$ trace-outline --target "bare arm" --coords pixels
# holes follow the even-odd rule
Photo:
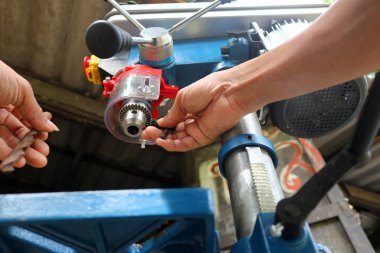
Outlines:
[[[339,0],[327,12],[318,19],[303,33],[262,56],[240,65],[230,71],[231,76],[235,76],[237,85],[231,89],[238,89],[231,92],[233,97],[237,96],[236,101],[247,112],[256,110],[260,105],[303,94],[347,81],[380,68],[380,0]]]
[[[339,0],[323,15],[319,18],[306,30],[297,36],[265,54],[226,71],[214,73],[181,90],[177,97],[173,107],[164,118],[158,122],[161,127],[177,127],[176,133],[170,136],[169,140],[163,140],[159,138],[161,131],[149,126],[143,134],[144,138],[155,140],[157,144],[170,151],[185,151],[212,143],[217,137],[235,125],[241,117],[248,113],[256,111],[262,106],[275,101],[300,95],[334,85],[352,79],[380,68],[380,0]]]

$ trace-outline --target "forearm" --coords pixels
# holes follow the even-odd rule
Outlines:
[[[230,93],[235,99],[241,108],[247,113],[252,111],[265,104],[283,99],[300,95],[347,81],[380,68],[380,0],[339,0],[322,16],[313,23],[309,28],[299,35],[267,53],[228,71],[237,85],[232,87]]]

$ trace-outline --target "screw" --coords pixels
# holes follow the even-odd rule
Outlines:
[[[146,144],[146,142],[144,139],[141,144],[141,149],[145,149],[146,145],[145,147]]]
[[[270,230],[269,230],[271,235],[274,237],[281,237],[282,233],[283,229],[284,231],[284,226],[280,223],[278,223],[274,225],[271,225]]]
[[[326,246],[321,244],[317,244],[317,248],[319,252],[320,253],[332,253],[332,251]]]

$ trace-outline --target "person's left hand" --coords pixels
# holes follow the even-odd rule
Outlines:
[[[31,124],[25,119],[24,119],[17,109],[11,105],[6,106],[0,106],[0,160],[4,160],[11,152],[13,149],[20,141],[30,130]],[[46,143],[48,136],[48,132],[42,132],[35,136],[35,140],[32,146],[25,150],[25,156],[18,161],[13,164],[13,166],[18,168],[22,167],[26,165],[26,163],[34,167],[39,168],[46,166],[47,162],[47,158],[46,158],[49,153],[49,147]]]
[[[44,114],[41,108],[38,104],[34,96],[33,91],[28,81],[19,75],[7,65],[0,61],[0,147],[0,160],[4,160],[25,135],[33,128],[41,132],[40,134],[36,136],[33,145],[25,150],[25,156],[13,164],[14,167],[22,167],[26,164],[39,168],[46,166],[47,162],[47,156],[49,152],[49,147],[45,142],[48,136],[48,132],[58,131],[58,129]]]

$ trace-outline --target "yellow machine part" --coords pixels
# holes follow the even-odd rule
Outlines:
[[[90,82],[94,84],[102,84],[99,70],[98,65],[100,61],[100,59],[94,55],[90,55],[92,56],[87,60],[87,63],[85,63],[86,67],[85,68],[85,73],[88,80]]]

